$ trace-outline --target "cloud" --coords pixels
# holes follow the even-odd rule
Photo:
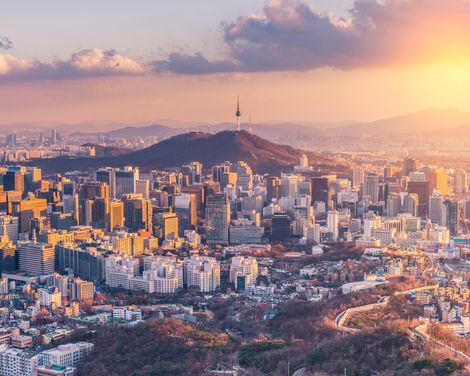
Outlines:
[[[4,49],[4,50],[13,48],[13,43],[6,37],[1,37],[0,35],[0,49]]]
[[[140,75],[144,73],[144,69],[140,64],[128,57],[122,55],[111,49],[109,50],[95,48],[80,51],[71,55],[69,59],[65,60],[55,60],[47,62],[36,60],[27,60],[18,58],[8,54],[0,54],[0,80],[5,81],[54,79],[72,79],[105,76],[117,76]]]
[[[249,14],[238,17],[234,22],[223,24],[224,41],[228,52],[226,57],[212,62],[199,53],[172,52],[165,60],[153,62],[155,70],[186,74],[296,70],[309,70],[322,67],[331,67],[343,69],[445,60],[470,57],[470,0],[356,0],[347,18],[338,18],[333,15],[316,11],[304,0],[274,0],[267,3],[262,13]]]

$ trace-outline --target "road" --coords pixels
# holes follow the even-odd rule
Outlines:
[[[374,309],[386,307],[390,299],[390,296],[384,296],[379,299],[377,303],[374,303],[346,309],[336,316],[334,322],[337,328],[338,329],[344,332],[351,333],[357,333],[361,329],[351,328],[345,325],[352,315],[356,313],[369,311]],[[470,369],[470,357],[463,353],[429,336],[426,332],[425,325],[419,325],[410,331],[410,335],[419,337],[426,341],[430,342],[439,347],[451,351],[456,356],[464,362],[466,369]],[[393,295],[404,295],[410,293],[434,289],[438,287],[438,285],[431,285],[408,290],[401,292],[397,292]]]

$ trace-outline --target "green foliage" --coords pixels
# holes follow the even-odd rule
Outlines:
[[[326,360],[326,356],[325,352],[321,349],[320,350],[311,352],[309,355],[309,362],[314,365],[315,364],[319,364],[325,361]]]
[[[239,361],[242,366],[247,367],[254,367],[261,370],[265,369],[268,363],[268,359],[264,355],[269,352],[275,350],[279,349],[285,346],[285,342],[278,340],[276,341],[271,341],[255,342],[241,346],[239,350]]]
[[[426,368],[429,368],[433,366],[433,364],[431,360],[427,359],[419,359],[412,363],[412,367],[417,370],[420,371]]]

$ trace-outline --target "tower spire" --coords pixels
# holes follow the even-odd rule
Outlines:
[[[240,117],[241,115],[239,101],[239,95],[237,95],[237,107],[236,114],[235,114],[237,118],[237,131],[240,131]]]

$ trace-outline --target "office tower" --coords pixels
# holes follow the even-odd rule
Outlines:
[[[409,176],[410,173],[417,170],[417,162],[415,159],[408,157],[404,159],[403,164],[403,176]]]
[[[140,180],[136,180],[136,189],[135,193],[137,194],[141,194],[144,199],[148,199],[149,197],[149,180],[145,179],[138,179]]]
[[[448,228],[450,236],[457,236],[459,233],[459,202],[454,200],[445,200],[444,204],[446,209],[446,227]]]
[[[100,198],[104,198],[109,199],[110,196],[109,191],[109,185],[104,182],[87,182],[81,185],[80,194],[80,201],[82,202],[88,199],[97,197]]]
[[[4,176],[3,177],[3,187],[4,191],[15,191],[23,193],[25,189],[25,180],[23,172],[17,171],[8,170]]]
[[[415,193],[418,197],[418,206],[417,215],[423,218],[429,214],[429,207],[430,187],[428,182],[423,182],[420,181],[416,182],[409,182],[407,189],[408,193]]]
[[[174,204],[175,212],[178,218],[178,223],[179,235],[182,236],[185,230],[193,229],[196,224],[197,220],[197,202],[196,195],[192,194],[183,194],[175,196]]]
[[[183,194],[190,194],[194,195],[194,199],[196,204],[197,214],[203,216],[203,212],[205,205],[205,196],[206,198],[205,192],[204,185],[200,184],[196,184],[198,185],[194,185],[186,187],[182,187],[181,192]]]
[[[226,173],[230,172],[231,165],[230,162],[226,162],[220,165],[216,165],[212,167],[212,180],[215,182],[221,182],[222,176],[225,172]]]
[[[17,247],[19,271],[35,274],[49,274],[54,272],[55,258],[54,260],[55,255],[54,248],[51,244],[37,243],[34,241],[19,241]]]
[[[10,241],[8,242],[3,242],[0,245],[0,274],[6,272],[13,272],[17,270],[18,266],[17,253],[16,246]]]
[[[40,188],[41,184],[42,172],[40,168],[32,167],[27,167],[25,175],[25,191],[28,192],[33,192],[38,189]]]
[[[56,129],[52,129],[51,132],[51,140],[50,138],[51,145],[53,145],[57,144],[58,140],[58,136],[57,131]]]
[[[188,185],[191,185],[202,182],[202,163],[198,162],[190,162],[189,164],[183,165],[181,171],[184,177],[187,177]]]
[[[105,229],[108,223],[109,205],[109,201],[107,198],[95,197],[94,198],[85,200],[83,207],[84,211],[82,224],[89,226],[93,226],[94,228],[98,228]]]
[[[70,213],[77,224],[79,223],[80,215],[79,216],[80,209],[79,202],[79,198],[78,194],[65,194],[67,195],[63,195],[63,212],[66,213]]]
[[[468,179],[466,171],[460,168],[455,170],[454,177],[454,193],[457,194],[463,194],[468,192]]]
[[[151,200],[143,199],[141,195],[133,194],[123,195],[124,213],[124,222],[126,227],[130,229],[130,231],[136,231],[141,230],[152,231],[152,218],[153,214],[152,209],[152,204]]]
[[[266,183],[266,187],[267,193],[266,202],[268,206],[273,200],[279,200],[281,192],[281,181],[278,177],[274,177],[272,176],[267,178]]]
[[[32,219],[46,216],[47,212],[47,200],[45,199],[28,198],[28,199],[17,202],[12,203],[12,215],[19,217],[19,233],[28,233],[30,230],[30,224]]]
[[[233,172],[223,172],[221,176],[220,184],[221,190],[225,190],[225,188],[229,185],[233,187],[236,187],[237,185],[237,173]]]
[[[144,238],[136,233],[129,233],[124,231],[120,231],[111,236],[111,241],[113,246],[113,250],[128,256],[132,256],[136,257],[142,255],[145,249],[144,244]]]
[[[63,230],[69,230],[73,226],[77,226],[78,224],[73,217],[72,213],[71,213],[52,212],[50,216],[50,226],[52,229]]]
[[[384,168],[384,179],[391,179],[396,178],[398,177],[400,172],[400,168],[395,166],[388,166]]]
[[[271,231],[271,237],[272,241],[281,242],[285,242],[289,240],[291,236],[291,221],[289,216],[283,213],[275,213],[272,218]]]
[[[430,188],[431,192],[435,189],[439,191],[443,196],[445,196],[449,195],[448,176],[447,172],[441,169],[432,169],[434,170],[430,171],[428,180],[430,184]]]
[[[399,194],[395,193],[392,193],[388,195],[387,200],[387,216],[390,217],[395,217],[400,213],[401,205],[401,198]]]
[[[231,171],[237,173],[237,189],[243,191],[251,191],[253,188],[253,175],[251,167],[247,163],[243,161],[238,161],[232,164]]]
[[[445,219],[445,212],[446,208],[444,205],[444,201],[443,197],[438,193],[440,192],[435,191],[431,197],[429,199],[429,218],[431,222],[436,224],[443,225],[443,219]]]
[[[136,182],[139,178],[139,169],[127,165],[124,169],[115,169],[115,197],[120,199],[122,195],[136,192]]]
[[[229,278],[230,282],[234,284],[236,290],[240,291],[244,291],[248,286],[252,286],[256,285],[256,281],[258,276],[258,263],[255,257],[233,256],[230,261],[230,267]]]
[[[339,230],[339,215],[337,211],[328,211],[327,216],[327,226],[328,232],[332,233],[332,238],[334,241],[338,240]]]
[[[379,176],[374,174],[369,174],[365,176],[365,178],[363,188],[363,198],[369,198],[373,204],[379,201]]]
[[[280,187],[281,192],[280,196],[283,197],[293,197],[297,195],[298,193],[298,185],[300,181],[300,177],[297,175],[285,175],[280,178],[281,189]]]
[[[407,213],[412,215],[413,216],[417,216],[418,207],[419,201],[418,194],[409,193],[404,196],[403,203],[403,213]]]
[[[205,219],[208,227],[208,230],[206,234],[206,240],[208,244],[228,244],[229,240],[229,231],[228,231],[230,220],[230,203],[226,193],[219,193],[215,195],[208,197],[206,203]]]
[[[209,292],[217,290],[220,285],[220,265],[214,257],[194,256],[184,260],[184,285],[188,288],[196,288],[202,292]]]
[[[109,225],[108,227],[109,231],[113,231],[118,228],[123,228],[124,226],[124,205],[122,201],[118,200],[112,200],[109,204]]]
[[[365,176],[365,174],[363,170],[355,170],[353,171],[352,184],[353,188],[358,189],[364,184]]]
[[[7,135],[5,141],[6,141],[6,145],[12,147],[16,146],[17,142],[17,135],[14,133]]]
[[[311,179],[312,195],[312,202],[321,202],[325,203],[325,207],[328,207],[331,199],[331,193],[329,183],[329,177],[314,177]]]
[[[8,236],[9,240],[16,244],[18,240],[19,234],[19,222],[18,217],[16,217],[8,215],[3,215],[1,216],[0,217],[0,235],[3,236]]]
[[[116,192],[115,169],[111,168],[107,167],[109,168],[101,168],[96,171],[96,181],[102,183],[106,183],[109,188],[109,196],[112,198],[116,198]]]
[[[178,216],[174,213],[158,213],[156,216],[156,224],[159,228],[159,232],[158,236],[163,239],[168,240],[177,238],[179,233],[178,224]]]

